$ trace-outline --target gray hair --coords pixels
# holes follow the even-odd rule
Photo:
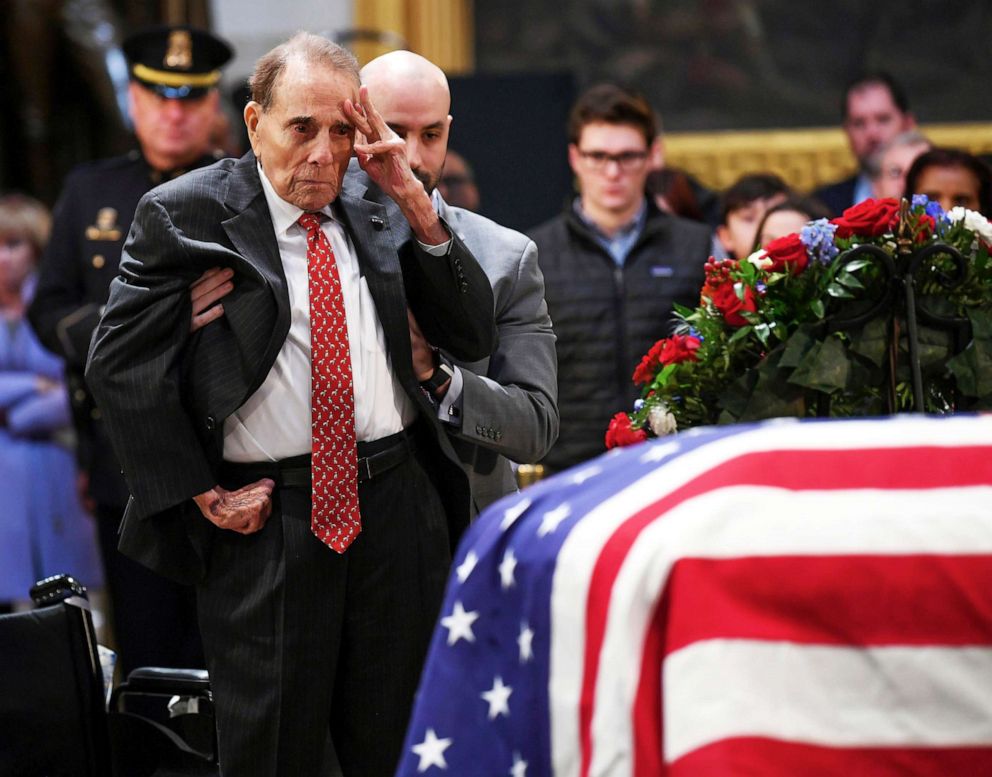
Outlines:
[[[932,142],[918,129],[913,128],[900,133],[879,147],[870,156],[866,164],[866,171],[870,178],[876,179],[882,174],[882,160],[885,154],[890,150],[898,147],[924,145],[932,148]]]
[[[269,110],[274,100],[274,90],[278,80],[290,59],[299,58],[309,65],[323,65],[328,66],[353,78],[357,88],[360,84],[359,70],[357,60],[351,52],[326,38],[306,32],[298,32],[293,37],[269,51],[258,60],[249,81],[252,100],[260,104],[263,110]]]

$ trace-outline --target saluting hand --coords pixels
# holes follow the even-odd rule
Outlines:
[[[439,220],[422,182],[414,175],[406,155],[405,143],[387,124],[370,100],[366,86],[360,86],[358,105],[346,98],[343,106],[346,116],[356,129],[354,152],[363,170],[400,208],[418,239],[426,245],[439,245],[449,240],[450,236]]]
[[[264,478],[234,491],[229,491],[218,485],[208,491],[193,497],[203,516],[219,527],[246,535],[254,533],[263,528],[271,513],[271,494],[275,485],[274,480]]]

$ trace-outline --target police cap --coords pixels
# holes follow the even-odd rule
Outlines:
[[[220,68],[229,61],[233,53],[231,47],[220,38],[206,31],[188,26],[179,25],[148,28],[130,35],[122,44],[132,79],[163,96],[172,99],[186,99],[200,97],[219,83],[221,76]]]

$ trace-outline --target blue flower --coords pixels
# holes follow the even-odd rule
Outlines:
[[[914,208],[919,207],[926,208],[929,202],[929,200],[927,196],[923,194],[913,194],[911,201],[911,206]]]
[[[934,201],[926,202],[925,209],[925,213],[938,221],[946,218],[945,212],[939,202]],[[925,195],[917,195],[913,197],[920,196],[925,197]]]
[[[640,399],[635,400],[633,407],[634,411],[637,412],[643,408],[645,403],[644,400],[639,398]]]
[[[830,223],[825,217],[809,223],[800,230],[800,241],[805,245],[810,256],[822,264],[829,264],[841,252],[834,244],[834,235],[838,226]]]
[[[701,342],[705,341],[705,337],[701,334],[699,330],[694,327],[690,327],[688,331],[689,336],[695,337]]]

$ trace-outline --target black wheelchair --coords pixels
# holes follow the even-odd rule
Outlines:
[[[89,605],[84,587],[67,575],[40,580],[30,591],[35,608],[24,612],[0,615],[0,774],[4,777],[211,777],[219,774],[216,750],[216,733],[209,679],[205,670],[166,669],[149,667],[135,669],[108,697]]]

